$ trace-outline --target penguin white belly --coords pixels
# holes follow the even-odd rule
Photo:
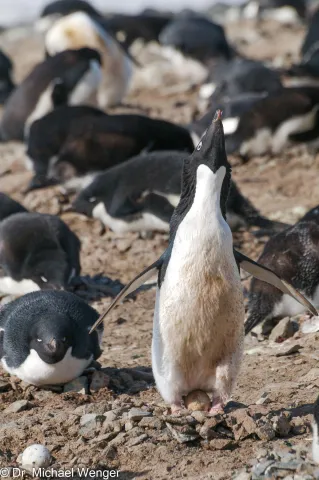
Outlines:
[[[307,309],[302,305],[289,295],[283,294],[280,301],[274,305],[271,317],[277,317],[294,316],[303,313]],[[319,306],[319,287],[317,287],[311,299],[306,295],[307,300],[308,300],[316,306]]]
[[[231,232],[219,209],[219,195],[215,195],[220,179],[221,167],[215,175],[206,165],[199,165],[198,170],[196,193],[193,205],[178,227],[164,280],[157,294],[154,320],[152,357],[155,380],[164,400],[172,404],[180,402],[182,397],[192,391],[198,389],[216,393],[225,400],[229,397],[238,373],[242,352],[244,317],[244,309],[242,289],[238,270],[233,254]]]
[[[0,293],[8,294],[13,295],[25,295],[25,294],[40,290],[40,287],[36,283],[29,279],[24,279],[20,281],[17,281],[10,277],[0,277]]]
[[[101,82],[102,78],[102,74],[101,69],[99,63],[95,60],[91,60],[89,69],[78,83],[73,91],[71,95],[68,103],[71,105],[78,105],[83,103],[88,104],[95,106],[97,105],[96,96],[97,90]]]
[[[135,219],[137,220],[127,221],[113,217],[108,213],[103,202],[101,202],[94,207],[92,214],[93,218],[100,219],[103,224],[107,226],[113,231],[117,233],[134,232],[147,231],[151,231],[155,230],[167,232],[169,231],[169,224],[152,214],[147,212],[142,213],[140,218]]]
[[[88,359],[79,359],[72,356],[71,352],[72,348],[70,347],[61,361],[54,364],[48,364],[43,361],[35,350],[31,349],[30,353],[24,362],[17,368],[12,368],[8,367],[4,358],[2,358],[2,363],[6,371],[13,375],[15,375],[26,382],[34,385],[38,385],[61,384],[66,383],[79,376],[83,371],[92,361],[93,355]]]

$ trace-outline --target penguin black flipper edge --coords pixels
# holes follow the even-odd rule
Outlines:
[[[104,313],[102,314],[91,328],[89,332],[91,334],[101,323],[104,319],[119,303],[123,299],[135,291],[148,280],[156,273],[158,273],[159,269],[162,264],[162,256],[158,260],[149,266],[136,276],[133,280],[128,283],[116,297]]]
[[[241,268],[252,275],[256,278],[269,284],[273,285],[285,294],[288,294],[301,304],[314,315],[318,315],[318,313],[314,306],[300,293],[288,282],[278,276],[278,275],[268,268],[264,266],[257,263],[234,249],[234,255],[237,262]],[[249,326],[246,321],[245,328],[246,335],[255,325],[253,324]]]

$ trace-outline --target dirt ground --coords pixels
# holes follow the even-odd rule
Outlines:
[[[54,457],[54,465],[65,468],[83,465],[95,468],[99,466],[120,469],[122,479],[230,479],[234,471],[243,467],[256,457],[260,449],[280,450],[283,446],[310,448],[311,405],[317,397],[319,383],[315,375],[306,375],[318,364],[319,334],[302,334],[298,332],[283,344],[297,344],[297,353],[277,357],[275,347],[266,340],[262,342],[249,338],[239,380],[233,396],[234,405],[256,422],[282,412],[288,415],[291,427],[286,436],[279,434],[271,438],[252,430],[248,435],[237,434],[241,420],[227,413],[216,435],[200,430],[208,418],[187,418],[189,433],[182,421],[178,426],[165,420],[165,406],[152,382],[150,353],[155,290],[152,289],[121,305],[106,322],[101,360],[102,370],[110,381],[108,387],[88,393],[64,393],[47,391],[24,385],[2,373],[0,377],[0,463],[2,467],[17,465],[17,457],[30,443],[46,444]],[[83,275],[103,274],[124,283],[157,258],[167,246],[167,235],[157,233],[150,239],[143,239],[134,233],[120,236],[109,231],[101,234],[99,223],[79,215],[64,213],[58,189],[54,188],[33,192],[23,196],[22,192],[30,177],[23,164],[24,146],[16,143],[0,144],[0,190],[13,196],[31,210],[57,214],[76,232],[82,243],[81,261]],[[296,221],[309,208],[319,204],[318,174],[319,157],[308,153],[305,147],[287,149],[280,157],[254,158],[242,166],[237,158],[230,159],[233,164],[233,176],[243,192],[263,213],[271,218],[289,222]],[[229,38],[241,53],[259,59],[284,63],[297,56],[304,31],[303,27],[286,27],[272,23],[255,24],[246,22],[226,27]],[[196,113],[196,92],[165,97],[148,92],[126,99],[129,103],[156,116],[179,122],[190,121]],[[43,58],[42,39],[35,34],[16,31],[2,34],[1,44],[15,63],[16,80],[20,81],[35,63]],[[234,235],[235,246],[256,260],[266,239],[258,239],[249,231],[241,231]],[[101,313],[109,303],[110,299],[106,298],[92,304]],[[132,412],[133,407],[148,413],[149,421]],[[255,404],[264,392],[269,397],[265,405]],[[12,403],[22,400],[20,408],[10,409]],[[182,441],[183,434],[195,437],[193,441]],[[82,418],[87,414],[97,414],[89,418]]]

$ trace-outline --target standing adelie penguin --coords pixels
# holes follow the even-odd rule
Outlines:
[[[0,222],[11,215],[18,213],[27,212],[27,209],[7,195],[1,192],[0,193]]]
[[[210,413],[216,413],[229,399],[240,367],[244,334],[244,304],[238,264],[247,271],[276,285],[286,292],[290,291],[304,302],[314,311],[316,310],[292,288],[274,274],[233,249],[231,230],[226,222],[226,204],[231,178],[231,168],[225,153],[224,137],[220,111],[218,111],[213,122],[193,153],[184,162],[181,198],[172,218],[170,226],[170,240],[168,248],[160,258],[128,284],[93,327],[91,332],[100,324],[107,313],[125,296],[137,288],[158,271],[158,283],[154,319],[152,350],[152,366],[157,386],[164,400],[169,403],[174,411],[180,409],[184,396],[186,406],[190,395],[199,390],[214,395]]]
[[[101,59],[98,51],[88,48],[82,48],[77,50],[66,50],[39,63],[23,81],[12,93],[6,102],[1,121],[0,130],[1,139],[5,141],[14,140],[23,140],[28,133],[30,126],[36,119],[40,118],[59,105],[71,105],[96,103],[96,91],[101,79]]]
[[[49,385],[66,383],[79,376],[90,363],[101,355],[100,345],[103,332],[103,325],[93,336],[89,334],[89,330],[98,317],[98,313],[77,296],[68,292],[56,291],[30,293],[4,306],[0,311],[0,358],[3,366],[6,371],[26,382],[35,385]]]
[[[80,261],[79,257],[81,244],[78,238],[61,219],[55,216],[37,213],[16,213],[3,220],[0,224],[0,292],[15,295],[21,295],[41,289],[61,289],[66,287],[73,276],[78,275],[80,271]]]

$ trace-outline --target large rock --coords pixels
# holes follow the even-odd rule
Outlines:
[[[279,322],[274,328],[271,333],[269,337],[270,340],[275,342],[280,343],[289,338],[293,336],[295,332],[295,328],[293,323],[290,319],[289,317],[286,317],[279,321]]]

